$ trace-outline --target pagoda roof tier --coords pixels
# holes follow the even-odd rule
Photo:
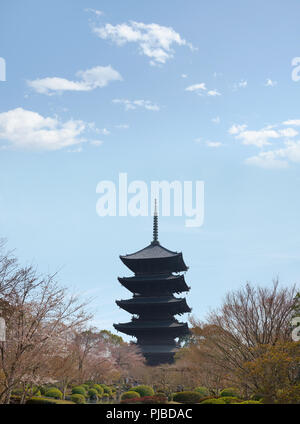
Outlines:
[[[188,268],[184,262],[183,257],[181,252],[174,252],[167,249],[160,245],[159,241],[154,241],[145,248],[134,253],[128,255],[120,256],[120,258],[125,265],[132,271],[137,274],[150,273],[148,274],[167,272],[177,272],[186,271]]]
[[[149,293],[165,293],[163,292],[178,293],[190,291],[190,287],[186,285],[185,279],[183,275],[164,274],[159,274],[157,275],[141,275],[139,276],[118,278],[119,282],[127,289],[133,293],[138,293],[142,294]]]
[[[191,312],[191,310],[187,304],[185,298],[176,298],[172,296],[145,297],[144,297],[138,296],[128,300],[124,300],[116,301],[117,305],[128,312],[134,314],[139,314],[141,313],[146,314],[150,312],[154,315],[158,312],[163,312],[169,314],[180,314],[188,312]]]
[[[136,319],[130,322],[121,324],[114,324],[114,328],[118,331],[122,332],[128,335],[137,336],[141,336],[152,335],[161,336],[165,335],[171,337],[177,337],[182,335],[189,334],[189,329],[187,323],[180,323],[174,320],[172,321],[147,321]]]
[[[170,345],[139,345],[139,347],[143,354],[148,353],[175,353],[178,351],[178,347]]]

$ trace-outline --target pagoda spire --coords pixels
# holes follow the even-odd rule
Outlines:
[[[157,203],[157,199],[155,199],[154,213],[153,222],[153,242],[151,243],[155,244],[159,243],[158,240],[158,216]]]

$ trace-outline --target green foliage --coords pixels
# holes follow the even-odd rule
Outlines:
[[[98,399],[98,391],[94,388],[92,388],[88,390],[88,397],[91,399]]]
[[[112,394],[112,392],[110,387],[104,384],[99,384],[100,388],[101,386],[104,392],[104,394],[108,394],[110,397]]]
[[[95,384],[91,387],[97,390],[98,394],[99,398],[100,397],[104,394],[104,391],[103,386],[102,388],[99,384]]]
[[[140,394],[138,392],[132,391],[126,391],[128,392],[124,392],[121,397],[121,400],[132,399],[140,398]]]
[[[237,397],[229,396],[224,396],[220,398],[227,404],[235,403],[239,403],[239,399]]]
[[[254,394],[250,397],[250,401],[251,400],[259,401],[263,399],[263,395],[258,393]]]
[[[120,345],[125,342],[124,341],[120,336],[114,334],[107,330],[101,330],[99,334],[101,335],[104,340],[109,342],[115,345]]]
[[[34,397],[32,398],[27,400],[26,403],[27,404],[73,404],[73,402],[61,400],[51,399],[49,399],[41,397]]]
[[[201,402],[200,401],[202,397],[200,394],[200,393],[193,391],[182,391],[184,392],[179,392],[174,394],[173,397],[173,401],[181,403],[185,403],[190,404]]]
[[[200,394],[202,398],[209,396],[209,390],[205,387],[200,386],[196,388],[195,387],[194,391],[199,393]]]
[[[276,394],[276,401],[274,402],[281,404],[300,404],[300,385],[295,385],[284,389],[278,390]]]
[[[145,385],[139,385],[141,386],[136,386],[131,388],[130,390],[134,391],[138,393],[139,393],[140,397],[151,396],[155,395],[154,394],[154,391],[152,387]]]
[[[223,397],[239,397],[240,395],[239,390],[237,388],[229,387],[231,388],[226,388],[222,390],[220,394],[222,398]]]
[[[262,404],[262,402],[260,401],[249,400],[241,402],[238,404]]]
[[[85,383],[80,385],[82,387],[87,391],[88,391],[90,386],[88,384]]]
[[[77,404],[85,404],[85,396],[81,394],[72,394],[71,397],[71,401]]]
[[[87,393],[84,387],[80,386],[74,386],[72,389],[72,394],[79,394],[85,396],[83,397],[87,397]]]
[[[211,399],[207,399],[201,402],[201,404],[226,404],[224,400],[220,398],[216,399],[212,398]]]
[[[58,389],[54,387],[53,387],[46,390],[45,395],[46,397],[50,397],[55,399],[59,399],[61,400],[63,396],[62,392]]]

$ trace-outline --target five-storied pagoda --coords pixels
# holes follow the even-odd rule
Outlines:
[[[179,315],[191,311],[184,298],[175,297],[174,293],[188,292],[189,290],[182,273],[188,269],[183,260],[182,253],[173,252],[161,246],[158,240],[158,215],[155,201],[153,240],[149,246],[135,253],[119,257],[122,261],[135,275],[131,277],[118,278],[119,282],[127,289],[133,293],[133,297],[128,300],[116,301],[117,305],[128,312],[134,315],[130,322],[121,324],[114,324],[115,329],[128,335],[136,337],[137,343],[146,359],[148,365],[156,365],[173,362],[175,354],[179,347],[174,339],[189,334],[189,329],[187,323],[183,323],[174,318],[174,315]]]

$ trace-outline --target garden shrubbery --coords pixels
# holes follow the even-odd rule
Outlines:
[[[132,391],[128,391],[122,394],[121,399],[121,400],[132,399],[140,398],[140,394],[138,392],[134,391],[130,390]]]
[[[87,393],[84,387],[82,386],[74,386],[72,389],[72,394],[79,394],[85,397],[87,397]]]
[[[91,399],[98,399],[99,393],[98,395],[98,391],[94,388],[90,388],[88,391],[88,397]]]
[[[71,397],[71,401],[77,404],[85,404],[85,396],[81,394],[72,394]]]
[[[48,397],[61,400],[63,396],[62,392],[58,389],[54,387],[47,389],[45,393],[45,396]]]
[[[173,399],[175,402],[184,403],[190,404],[195,403],[199,403],[202,398],[201,394],[195,391],[182,391],[184,392],[179,392],[174,394],[173,397]]]
[[[196,387],[194,390],[194,391],[199,393],[203,399],[204,398],[205,398],[209,396],[209,390],[205,387],[199,386],[201,387]]]
[[[237,388],[229,387],[231,388],[226,388],[221,391],[220,396],[223,397],[239,397],[240,395],[239,390]]]
[[[139,393],[140,397],[150,396],[154,396],[154,391],[152,387],[145,385],[139,385],[141,386],[136,386],[131,388],[131,391],[135,391],[135,392]]]
[[[201,404],[226,404],[224,400],[221,398],[216,399],[214,398],[210,398],[212,399],[207,399],[201,402]]]

